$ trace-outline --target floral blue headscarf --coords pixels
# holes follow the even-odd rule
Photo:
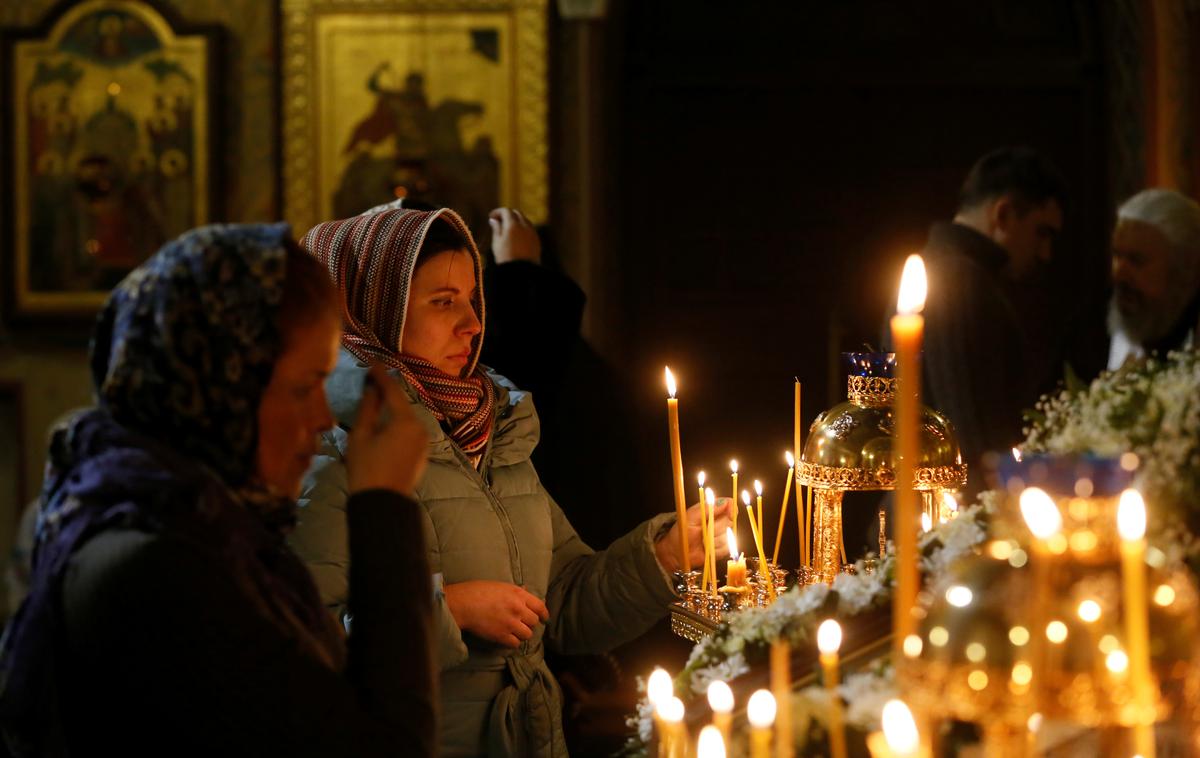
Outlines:
[[[109,528],[129,528],[181,537],[213,552],[244,593],[283,634],[329,666],[340,666],[342,649],[336,627],[322,606],[310,575],[283,540],[294,519],[295,503],[267,491],[255,478],[258,407],[283,343],[277,320],[286,272],[288,225],[216,225],[194,229],[166,245],[115,288],[101,313],[93,338],[91,364],[98,406],[76,416],[53,433],[39,513],[30,595],[6,631],[0,651],[0,715],[7,736],[33,753],[45,752],[45,737],[57,731],[56,652],[53,645],[63,622],[60,597],[67,561],[91,538]]]

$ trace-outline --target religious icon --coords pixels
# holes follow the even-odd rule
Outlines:
[[[182,35],[145,2],[95,0],[74,6],[47,22],[46,33],[26,32],[5,41],[4,58],[13,90],[6,99],[15,106],[4,132],[14,156],[4,182],[13,189],[7,210],[13,237],[9,255],[9,313],[15,318],[89,316],[100,306],[109,290],[164,242],[209,219],[209,97],[211,32]]]
[[[519,206],[535,224],[546,219],[545,0],[516,0],[510,3],[423,3],[418,10],[406,3],[375,3],[368,10],[346,0],[293,0],[284,10],[285,39],[295,45],[285,50],[285,214],[300,233],[319,221],[350,216],[400,196],[457,209],[477,236],[487,231],[487,212],[500,205]]]

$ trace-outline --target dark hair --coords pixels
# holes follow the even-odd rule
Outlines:
[[[283,291],[277,314],[277,324],[286,344],[294,330],[313,323],[322,315],[333,315],[340,320],[341,312],[340,298],[327,268],[315,257],[304,251],[294,240],[288,239],[285,243],[286,255]]]
[[[1055,166],[1029,147],[1004,147],[988,153],[978,160],[969,172],[960,192],[959,210],[973,209],[983,203],[1009,194],[1018,213],[1023,213],[1052,199],[1065,211],[1066,203],[1066,182]]]
[[[439,253],[450,251],[467,251],[471,248],[467,238],[450,223],[442,218],[438,218],[431,224],[423,241],[414,265],[414,273],[423,264]]]

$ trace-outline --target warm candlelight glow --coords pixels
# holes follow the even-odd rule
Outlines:
[[[1117,519],[1118,523],[1118,531],[1122,539],[1128,541],[1141,540],[1145,534],[1146,522],[1146,514],[1144,502],[1139,492],[1132,489],[1126,489],[1120,496]]]
[[[897,314],[916,314],[922,312],[924,307],[927,293],[927,281],[924,263],[920,255],[912,254],[906,260],[903,270],[897,303]]]
[[[763,492],[763,486],[759,480],[754,480],[753,485],[754,488],[758,497],[761,497]]]
[[[949,512],[956,513],[959,508],[959,504],[954,495],[948,492],[943,492],[943,503]]]
[[[795,460],[793,455],[791,451],[785,451],[785,459],[789,468],[795,468]]]
[[[898,755],[903,756],[915,755],[919,747],[919,735],[913,715],[907,705],[902,701],[893,699],[887,702],[883,708],[882,717],[882,728],[889,748]]]
[[[842,630],[838,622],[832,619],[828,619],[819,626],[817,636],[817,644],[819,651],[823,654],[828,655],[837,653],[840,647],[842,640]]]
[[[1098,620],[1102,613],[1101,606],[1094,600],[1090,599],[1086,599],[1079,604],[1077,611],[1080,619],[1088,623],[1092,623]]]
[[[748,490],[742,490],[741,496],[743,503],[748,509],[750,505],[750,496]]]
[[[706,473],[702,470],[698,473],[697,478],[698,484],[700,488],[704,488],[706,480]]]
[[[771,727],[775,720],[777,709],[776,701],[772,693],[764,689],[759,689],[752,694],[747,704],[747,719],[753,727],[761,729]]]
[[[1055,503],[1045,491],[1036,487],[1030,487],[1021,492],[1019,499],[1022,515],[1028,527],[1035,537],[1044,540],[1048,539],[1058,533],[1062,527],[1062,520],[1061,515]]]
[[[672,696],[659,704],[657,711],[659,716],[665,723],[672,724],[681,722],[685,713],[685,709],[682,700],[677,697]]]
[[[707,697],[711,710],[717,713],[729,713],[733,710],[734,704],[734,698],[731,688],[723,681],[717,680],[710,683],[707,692]]]
[[[739,470],[739,465],[737,459],[731,459],[729,466],[732,474],[737,474]]]
[[[712,726],[706,726],[700,732],[697,744],[697,758],[726,758],[726,751],[724,741],[719,730]]]
[[[1016,446],[1011,449],[1012,456],[1015,461],[1019,463],[1023,459],[1020,451]]]
[[[927,532],[931,530],[932,526],[932,520],[928,512],[923,512],[920,517],[921,521],[921,525],[922,531]]]
[[[666,387],[670,398],[675,398],[677,393],[677,388],[675,379],[672,373],[668,367],[665,367],[664,370]]]
[[[656,707],[670,698],[674,696],[673,685],[670,675],[660,667],[654,670],[647,682],[647,696],[650,703]]]
[[[727,541],[730,559],[734,561],[740,560],[741,556],[737,548],[736,536],[731,528],[727,527]]]

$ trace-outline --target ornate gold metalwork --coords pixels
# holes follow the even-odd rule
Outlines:
[[[321,102],[322,52],[317,32],[318,22],[331,16],[354,17],[375,16],[385,20],[417,15],[436,16],[444,23],[447,13],[478,17],[481,25],[494,15],[496,26],[509,31],[512,59],[507,65],[514,86],[510,106],[514,133],[509,145],[497,145],[500,160],[507,162],[514,180],[500,190],[502,204],[518,206],[533,223],[544,223],[548,217],[548,164],[546,0],[282,0],[283,154],[284,214],[298,236],[325,218],[324,201],[336,188],[321,178],[322,145],[331,139],[332,120],[339,118]]]
[[[694,643],[698,643],[715,632],[719,623],[690,609],[681,604],[677,603],[671,606],[671,612],[672,632]]]
[[[889,468],[871,470],[858,468],[833,467],[802,462],[795,476],[801,484],[818,489],[829,489],[845,491],[867,491],[890,490],[895,489],[895,472]],[[917,468],[915,472],[915,490],[926,491],[961,488],[967,481],[967,464],[954,464],[945,466]]]
[[[898,382],[896,378],[850,375],[847,379],[847,398],[853,403],[862,407],[880,408],[890,406],[894,401]]]

